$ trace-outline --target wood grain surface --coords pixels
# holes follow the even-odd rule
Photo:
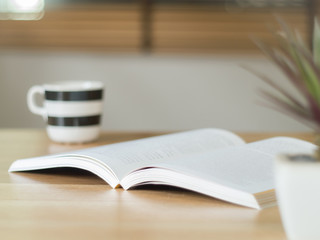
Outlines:
[[[44,130],[22,129],[1,129],[0,134],[0,231],[1,239],[108,239],[246,239],[269,239],[276,240],[285,238],[277,206],[259,211],[234,205],[185,190],[168,187],[141,187],[127,191],[120,189],[111,189],[104,181],[92,174],[85,171],[72,169],[47,170],[21,173],[7,173],[9,166],[16,159],[61,152],[70,150],[157,135],[162,133],[140,132],[133,133],[117,132],[104,132],[98,142],[89,144],[77,145],[66,145],[54,143],[49,141]],[[281,133],[238,133],[249,142],[278,135],[293,136],[303,139],[313,140],[312,134],[306,133],[297,134]]]

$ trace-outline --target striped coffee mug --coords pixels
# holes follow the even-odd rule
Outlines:
[[[101,127],[100,126],[100,122],[102,114],[103,96],[103,83],[96,81],[66,81],[40,85],[42,86],[37,85],[30,88],[27,95],[27,100],[28,106],[31,112],[42,116],[47,123],[47,132],[50,139],[56,142],[69,143],[82,143],[96,140],[99,136]],[[44,101],[42,106],[37,105],[36,100],[36,95],[42,95]]]

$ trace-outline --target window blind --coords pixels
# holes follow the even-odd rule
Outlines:
[[[251,38],[257,38],[267,43],[271,44],[275,41],[271,29],[278,29],[276,17],[280,17],[290,25],[298,29],[304,39],[308,40],[308,16],[306,8],[284,8],[277,9],[273,8],[251,9],[240,9],[234,8],[228,9],[224,6],[177,6],[160,4],[154,8],[153,30],[152,32],[153,52],[194,52],[225,53],[256,52],[257,48]]]
[[[0,21],[0,48],[7,48],[18,47],[44,49],[66,49],[71,50],[73,49],[107,51],[115,51],[136,52],[140,50],[141,38],[141,25],[140,8],[138,4],[92,4],[80,5],[76,4],[69,7],[50,9],[46,11],[43,18],[38,21]]]
[[[269,27],[276,27],[276,16],[283,18],[288,24],[298,29],[304,39],[310,40],[310,24],[313,17],[307,4],[292,4],[286,7],[276,6],[266,6],[242,8],[232,2],[228,4],[223,1],[159,1],[145,0],[141,1],[105,2],[101,1],[92,3],[84,1],[80,5],[76,3],[54,8],[46,9],[44,16],[40,21],[14,21],[6,20],[0,21],[0,48],[56,49],[63,50],[83,50],[113,52],[132,52],[139,53],[145,51],[155,53],[257,53],[258,50],[250,37],[258,38],[267,43],[273,43],[273,37]],[[303,0],[296,0],[300,3]]]

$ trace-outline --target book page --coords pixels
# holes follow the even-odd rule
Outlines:
[[[183,158],[168,160],[164,162],[156,164],[155,167],[159,167],[168,169],[204,180],[249,193],[255,193],[269,190],[274,188],[274,179],[273,175],[274,161],[274,157],[278,154],[312,153],[316,148],[316,146],[308,142],[291,138],[281,137],[277,137],[252,143],[237,147],[220,149],[215,151],[208,151],[204,153],[197,153]]]
[[[162,162],[166,159],[172,159],[178,157],[182,158],[190,154],[198,153],[220,148],[230,147],[231,146],[244,145],[245,143],[240,137],[228,131],[219,129],[199,129],[201,130],[196,130],[159,136],[120,143],[113,144],[94,148],[86,149],[74,152],[72,155],[84,155],[101,160],[105,163],[112,169],[119,179],[123,178],[125,175],[134,170],[148,165],[152,163]]]

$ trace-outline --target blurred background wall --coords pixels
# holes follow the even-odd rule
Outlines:
[[[274,38],[269,30],[277,27],[276,15],[299,30],[303,39],[310,45],[313,19],[317,12],[318,6],[317,1],[305,0],[289,0],[177,1],[146,0],[142,1],[97,1],[46,0],[43,10],[37,13],[22,13],[5,10],[4,0],[0,0],[0,10],[0,127],[45,127],[41,117],[32,114],[28,111],[26,103],[26,93],[32,85],[63,80],[99,80],[104,82],[106,86],[103,128],[107,130],[180,130],[204,127],[219,127],[237,131],[300,131],[307,130],[300,124],[262,105],[258,89],[267,88],[262,81],[242,67],[244,65],[253,68],[286,85],[285,77],[260,53],[251,38],[258,38],[273,45]]]

